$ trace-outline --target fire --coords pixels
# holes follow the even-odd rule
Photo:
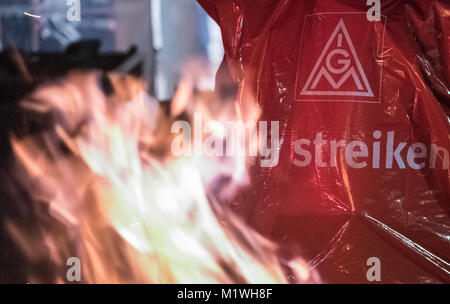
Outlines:
[[[115,94],[105,96],[98,84],[99,72],[73,72],[59,83],[43,86],[21,103],[22,108],[37,115],[49,113],[52,118],[51,128],[23,138],[13,137],[12,143],[17,162],[17,172],[30,195],[36,208],[42,205],[48,206],[48,212],[40,215],[40,220],[49,222],[41,239],[17,223],[9,221],[8,229],[30,261],[37,262],[48,255],[57,268],[62,270],[68,257],[75,256],[81,259],[83,282],[90,283],[286,283],[289,272],[291,282],[317,282],[317,277],[300,258],[283,262],[276,246],[247,226],[221,203],[216,181],[223,176],[232,178],[226,188],[229,193],[249,181],[245,170],[249,159],[237,157],[225,161],[212,157],[173,157],[168,151],[171,136],[169,130],[171,118],[163,115],[158,103],[146,94],[143,82],[130,76],[108,75]],[[212,109],[207,98],[193,94],[193,86],[186,82],[179,86],[172,111],[178,112],[190,105],[189,113],[201,111],[208,117],[221,120],[229,118],[244,119],[234,105]],[[55,271],[52,281],[65,283],[65,271]],[[29,273],[30,283],[42,283],[38,273]],[[46,250],[37,250],[42,241]]]

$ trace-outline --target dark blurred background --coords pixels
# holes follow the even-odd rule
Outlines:
[[[79,22],[67,20],[67,12],[71,7],[66,0],[0,0],[0,51],[13,47],[26,52],[40,53],[45,52],[63,52],[70,44],[82,40],[97,40],[101,43],[100,53],[126,52],[133,46],[137,47],[138,59],[143,65],[143,75],[148,81],[150,92],[162,101],[171,98],[178,82],[183,64],[193,58],[203,58],[211,64],[213,70],[217,69],[223,57],[223,53],[219,28],[194,0],[80,0],[81,18]],[[40,17],[32,17],[26,13]]]

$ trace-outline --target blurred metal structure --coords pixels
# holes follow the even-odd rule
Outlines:
[[[185,63],[193,59],[201,58],[210,63],[214,73],[220,64],[223,56],[220,33],[217,26],[194,0],[81,0],[81,19],[78,23],[67,20],[67,12],[69,8],[67,1],[57,0],[0,0],[0,50],[13,47],[28,52],[63,52],[69,44],[82,40],[99,40],[101,44],[100,52],[126,52],[132,46],[137,46],[137,55],[133,60],[143,62],[143,76],[148,80],[149,92],[161,100],[168,100],[172,98]],[[214,85],[213,80],[207,86],[210,90]],[[124,64],[121,68],[126,69],[128,64]]]
[[[101,47],[100,52],[104,53],[125,52],[135,45],[137,49],[137,55],[134,59],[143,63],[143,76],[148,80],[149,90],[153,91],[153,68],[154,61],[150,15],[150,0],[142,0],[127,1],[121,0],[81,0],[81,18],[80,22],[67,20],[67,13],[70,8],[66,1],[56,0],[0,0],[0,48],[3,50],[10,47],[33,53],[46,52],[56,52],[63,53],[67,46],[77,41],[84,40],[99,40]]]

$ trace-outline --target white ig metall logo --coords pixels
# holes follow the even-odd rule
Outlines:
[[[370,257],[366,262],[366,266],[370,266],[366,273],[366,277],[369,282],[380,282],[381,280],[381,263],[379,258],[377,257]]]
[[[365,72],[357,55],[355,48],[343,19],[341,18],[327,42],[323,50],[307,80],[301,94],[304,95],[317,95],[322,96],[326,95],[339,96],[351,96],[374,97],[373,92],[368,80]],[[357,89],[355,90],[349,90],[341,89],[341,86],[351,77]],[[325,79],[331,86],[331,90],[325,90],[317,89],[321,79]],[[340,79],[336,82],[332,74],[340,76]],[[333,67],[334,60],[338,65]]]
[[[77,257],[71,257],[67,259],[66,264],[66,265],[71,267],[66,271],[66,278],[68,282],[81,282],[81,263],[79,258]]]
[[[66,5],[70,8],[68,8],[66,17],[69,22],[80,22],[81,20],[81,5],[80,0],[67,0]]]

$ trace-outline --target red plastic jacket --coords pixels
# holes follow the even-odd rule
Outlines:
[[[237,210],[257,229],[289,248],[293,246],[316,267],[326,282],[342,283],[346,282],[363,283],[374,280],[369,273],[375,256],[380,262],[382,283],[450,282],[450,191],[449,176],[450,36],[450,3],[446,1],[416,0],[406,1],[382,0],[379,17],[374,3],[368,6],[364,0],[198,0],[221,28],[227,61],[233,77],[239,84],[239,102],[244,105],[248,96],[255,97],[262,110],[262,121],[279,121],[280,147],[278,165],[265,168],[256,165],[252,170],[253,185],[242,195]]]

